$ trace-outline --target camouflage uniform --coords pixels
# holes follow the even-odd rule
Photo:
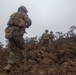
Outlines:
[[[53,43],[54,35],[52,31],[51,30],[49,35],[50,39],[50,44],[52,44]]]
[[[49,44],[49,35],[48,30],[45,30],[45,33],[42,34],[42,44],[45,46]]]
[[[21,36],[19,32],[17,31],[19,30],[15,30],[14,32],[13,30],[13,35],[12,39],[9,39],[9,46],[11,50],[8,61],[8,63],[13,64],[15,63],[15,58],[17,54],[15,54],[19,51],[20,54],[21,52],[20,56],[22,61],[23,61],[25,57],[23,53],[24,53],[25,46],[25,42],[23,36]]]
[[[8,23],[8,26],[10,26],[14,27],[14,30],[12,34],[12,38],[7,40],[9,40],[9,46],[11,50],[8,61],[8,64],[14,64],[16,60],[15,59],[16,56],[18,51],[19,51],[20,55],[19,56],[21,60],[22,63],[25,59],[24,53],[25,47],[25,42],[23,36],[25,32],[25,28],[29,28],[29,27],[31,24],[32,23],[31,20],[26,13],[28,12],[26,8],[24,6],[20,6],[22,7],[19,7],[18,12],[22,12],[21,13],[20,17],[24,19],[23,20],[27,23],[26,24],[25,26],[21,28],[15,25],[9,25]],[[8,70],[10,70],[10,66],[8,65],[3,69]],[[13,14],[10,16],[15,15],[15,13]]]

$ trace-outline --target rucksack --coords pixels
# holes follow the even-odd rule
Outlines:
[[[42,37],[44,40],[48,40],[49,38],[49,34],[48,33],[44,33]]]
[[[10,39],[12,38],[12,34],[14,30],[14,27],[6,27],[5,32],[5,38]]]
[[[15,25],[20,27],[24,27],[25,23],[26,22],[22,19],[21,14],[22,16],[22,12],[18,12],[16,13],[15,13],[11,15],[9,20],[7,24],[8,25]]]

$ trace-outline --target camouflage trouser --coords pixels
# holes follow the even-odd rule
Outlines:
[[[25,58],[24,54],[25,46],[25,42],[23,36],[22,37],[18,31],[14,31],[13,34],[12,40],[11,38],[9,41],[9,46],[11,50],[8,61],[8,63],[13,64],[15,63],[16,59],[17,58],[15,58],[19,50],[20,55],[19,56],[22,62]]]
[[[48,52],[50,52],[50,46],[49,48],[50,43],[48,38],[47,40],[43,40],[43,49]]]
[[[43,42],[43,46],[47,46],[49,43],[49,39],[45,40],[44,38]]]

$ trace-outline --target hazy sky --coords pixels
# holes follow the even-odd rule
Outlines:
[[[22,5],[26,6],[26,7],[28,10],[28,14],[32,21],[32,24],[30,28],[28,29],[27,30],[27,34],[25,34],[25,36],[29,36],[29,37],[38,35],[39,37],[45,30],[46,29],[50,30],[48,31],[53,31],[54,33],[58,31],[62,31],[62,32],[66,33],[72,25],[76,26],[76,0],[1,0],[0,5],[0,34],[1,38],[0,41],[4,43],[5,41],[4,30],[7,25],[7,20],[8,22],[9,17],[12,13],[17,11],[18,7],[20,7]]]

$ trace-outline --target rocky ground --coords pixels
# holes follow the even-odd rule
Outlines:
[[[16,63],[13,67],[9,73],[9,75],[76,75],[76,38],[67,38],[69,39],[64,39],[53,42],[55,43],[51,45],[49,45],[45,47],[39,44],[30,44],[26,45],[25,56],[26,54],[26,62],[24,63],[20,63],[18,59]],[[10,50],[8,49],[1,49],[0,52],[0,75],[8,75],[3,69],[7,64],[8,57]]]

